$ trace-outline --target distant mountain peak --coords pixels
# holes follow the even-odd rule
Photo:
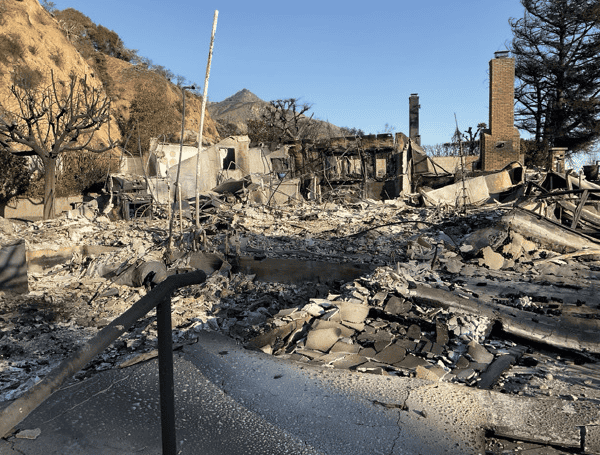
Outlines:
[[[221,103],[226,104],[236,104],[247,103],[262,102],[262,100],[257,96],[247,89],[245,88],[236,93],[230,97],[222,101]]]

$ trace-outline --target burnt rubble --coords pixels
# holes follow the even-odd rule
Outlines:
[[[32,222],[1,220],[3,246],[23,240],[27,251],[28,292],[0,291],[0,401],[16,399],[81,344],[147,293],[147,288],[170,274],[201,268],[209,275],[205,283],[178,290],[172,300],[173,338],[178,346],[195,341],[202,330],[220,331],[246,346],[285,359],[364,374],[412,377],[533,398],[588,402],[597,405],[600,400],[600,283],[600,242],[597,238],[596,188],[579,189],[575,180],[567,193],[551,172],[539,184],[525,183],[513,187],[516,203],[492,202],[471,207],[420,207],[400,199],[383,201],[347,199],[338,193],[328,201],[269,206],[244,199],[243,187],[239,194],[206,193],[200,216],[202,228],[195,228],[190,218],[176,219],[174,250],[168,250],[168,222],[156,207],[154,216],[112,221],[95,208],[73,211],[58,220]],[[79,380],[106,369],[123,368],[155,356],[157,333],[153,311],[74,377]],[[600,453],[591,446],[585,453]]]

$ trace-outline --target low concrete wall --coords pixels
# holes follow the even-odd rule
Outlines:
[[[4,213],[2,213],[2,208],[0,205],[0,216],[7,218],[39,219],[43,218],[43,210],[44,204],[43,199],[21,198],[16,198],[4,207]],[[75,206],[83,202],[83,196],[71,196],[73,197],[56,198],[55,203],[55,211],[57,215],[70,210]]]
[[[446,171],[450,173],[456,173],[460,171],[461,167],[461,158],[452,156],[442,157],[437,156],[435,157],[430,157],[431,160]],[[467,171],[471,171],[475,170],[476,163],[480,160],[480,156],[469,156],[463,156],[464,166]]]

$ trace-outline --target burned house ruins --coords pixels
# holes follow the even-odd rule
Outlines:
[[[216,333],[234,340],[235,355],[254,355],[327,377],[338,373],[365,381],[384,378],[389,390],[409,383],[410,395],[401,400],[362,397],[371,408],[382,409],[400,422],[436,429],[436,441],[451,441],[460,453],[600,453],[600,183],[564,168],[559,149],[549,169],[527,169],[524,164],[512,112],[514,61],[503,52],[490,61],[490,128],[481,135],[481,157],[429,158],[422,149],[418,123],[419,95],[409,96],[410,134],[354,136],[281,144],[251,144],[247,136],[231,136],[199,152],[195,146],[156,143],[136,171],[112,176],[107,206],[89,204],[69,210],[60,219],[34,222],[0,219],[2,241],[0,361],[0,398],[5,407],[31,399],[27,392],[136,303],[158,294],[164,281],[202,270],[205,280],[177,289],[171,299],[172,335],[180,366]],[[126,329],[105,349],[69,378],[71,387],[110,372],[136,368],[156,360],[158,337],[157,314],[151,311]],[[18,447],[17,435],[38,421],[34,415],[11,423],[4,436]],[[186,201],[191,215],[197,190],[200,198],[199,226],[191,216],[182,216],[173,200]],[[229,350],[218,349],[209,357],[236,372]],[[229,380],[217,367],[202,372],[217,385]],[[114,216],[113,209],[127,205],[126,216]],[[273,387],[268,393],[280,399],[286,391]],[[197,160],[202,170],[200,189],[196,188]],[[120,398],[131,401],[134,416],[140,403],[128,396]],[[174,221],[172,236],[168,231],[168,209]],[[236,398],[239,386],[222,394]],[[278,372],[267,379],[287,380]],[[344,435],[331,434],[333,445]]]

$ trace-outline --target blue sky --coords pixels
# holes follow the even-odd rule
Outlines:
[[[488,121],[488,63],[496,51],[505,49],[512,36],[508,18],[522,16],[523,10],[519,0],[446,0],[346,1],[308,0],[301,2],[272,1],[151,0],[53,0],[57,9],[76,8],[95,22],[115,31],[129,48],[191,81],[203,83],[205,74],[214,10],[219,12],[208,92],[209,101],[221,101],[245,87],[265,101],[293,97],[312,104],[315,117],[342,126],[359,128],[368,133],[382,132],[386,123],[408,135],[408,100],[411,93],[418,93],[420,100],[420,132],[423,145],[430,145],[449,141],[455,128],[455,113],[461,130]]]

